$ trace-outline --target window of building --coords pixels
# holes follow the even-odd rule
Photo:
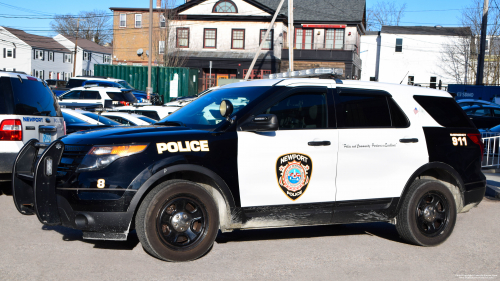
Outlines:
[[[274,37],[274,30],[270,30],[268,37],[266,39],[264,44],[262,48],[264,50],[272,50],[273,48],[273,40],[272,40]],[[260,32],[260,37],[259,41],[260,43],[262,42],[264,37],[267,30],[265,29],[261,29]]]
[[[204,43],[203,47],[206,48],[216,48],[217,34],[217,29],[211,29],[205,28],[204,31]]]
[[[164,14],[160,14],[160,27],[162,28],[166,27],[166,19]]]
[[[48,59],[49,61],[53,61],[54,60],[54,56],[53,52],[49,52],[48,55]]]
[[[72,61],[72,55],[70,54],[64,54],[64,62],[67,63],[71,63]]]
[[[306,129],[310,129],[327,128],[327,112],[326,93],[314,93],[307,92],[303,93],[294,94],[284,99],[265,110],[262,114],[273,114],[277,116],[279,125],[279,130]]]
[[[408,85],[414,85],[414,76],[408,76]]]
[[[13,56],[13,48],[7,48],[5,49],[6,51],[6,57],[8,58],[12,58]]]
[[[164,54],[165,52],[165,41],[159,41],[159,49],[158,47],[159,51],[159,54]]]
[[[120,14],[120,20],[119,27],[126,27],[126,14]]]
[[[103,58],[103,62],[106,63],[112,62],[111,61],[111,55],[104,55]]]
[[[437,78],[435,77],[430,77],[430,88],[436,89],[434,88],[436,88],[436,84]]]
[[[376,81],[376,78],[374,77],[370,77],[370,81]]]
[[[34,70],[33,74],[34,74],[35,77],[42,79],[44,79],[44,70]]]
[[[43,60],[44,51],[40,50],[35,50],[35,59]]]
[[[237,8],[235,4],[231,1],[227,0],[223,0],[219,1],[215,4],[212,12],[215,13],[237,13]]]
[[[176,37],[177,35],[176,42],[177,42],[176,44],[177,48],[189,48],[189,28],[177,28],[177,32]]]
[[[245,39],[245,30],[243,29],[232,29],[232,43],[231,48],[234,49],[244,49],[245,47],[245,43],[244,45]]]
[[[396,41],[395,52],[402,52],[403,44],[403,39],[401,38],[397,38]]]
[[[89,53],[87,52],[83,52],[83,60],[85,61],[89,60]]]
[[[297,28],[295,34],[295,44],[296,44],[295,48],[300,49],[312,49],[314,41],[313,36],[313,29],[307,29]]]
[[[325,32],[325,48],[328,49],[343,49],[344,41],[344,29],[326,29]]]
[[[141,28],[142,26],[142,14],[135,14],[135,28]]]

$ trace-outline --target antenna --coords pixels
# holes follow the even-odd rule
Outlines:
[[[410,71],[408,71],[403,78],[400,83],[401,85],[403,81],[409,72]]]

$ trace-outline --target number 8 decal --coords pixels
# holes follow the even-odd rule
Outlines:
[[[97,184],[97,188],[104,188],[105,186],[105,180],[103,179],[98,179]]]

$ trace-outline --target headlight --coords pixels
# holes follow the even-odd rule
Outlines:
[[[98,170],[102,169],[106,167],[116,160],[120,158],[128,156],[139,153],[143,151],[147,148],[148,144],[139,144],[135,145],[130,145],[108,146],[94,146],[87,154],[77,169],[77,172],[89,171]]]

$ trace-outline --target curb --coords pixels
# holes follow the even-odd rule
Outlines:
[[[500,200],[500,187],[498,187],[491,185],[487,185],[486,188],[485,196],[489,198],[489,199]]]
[[[500,169],[482,169],[482,172],[485,173],[500,173]]]

